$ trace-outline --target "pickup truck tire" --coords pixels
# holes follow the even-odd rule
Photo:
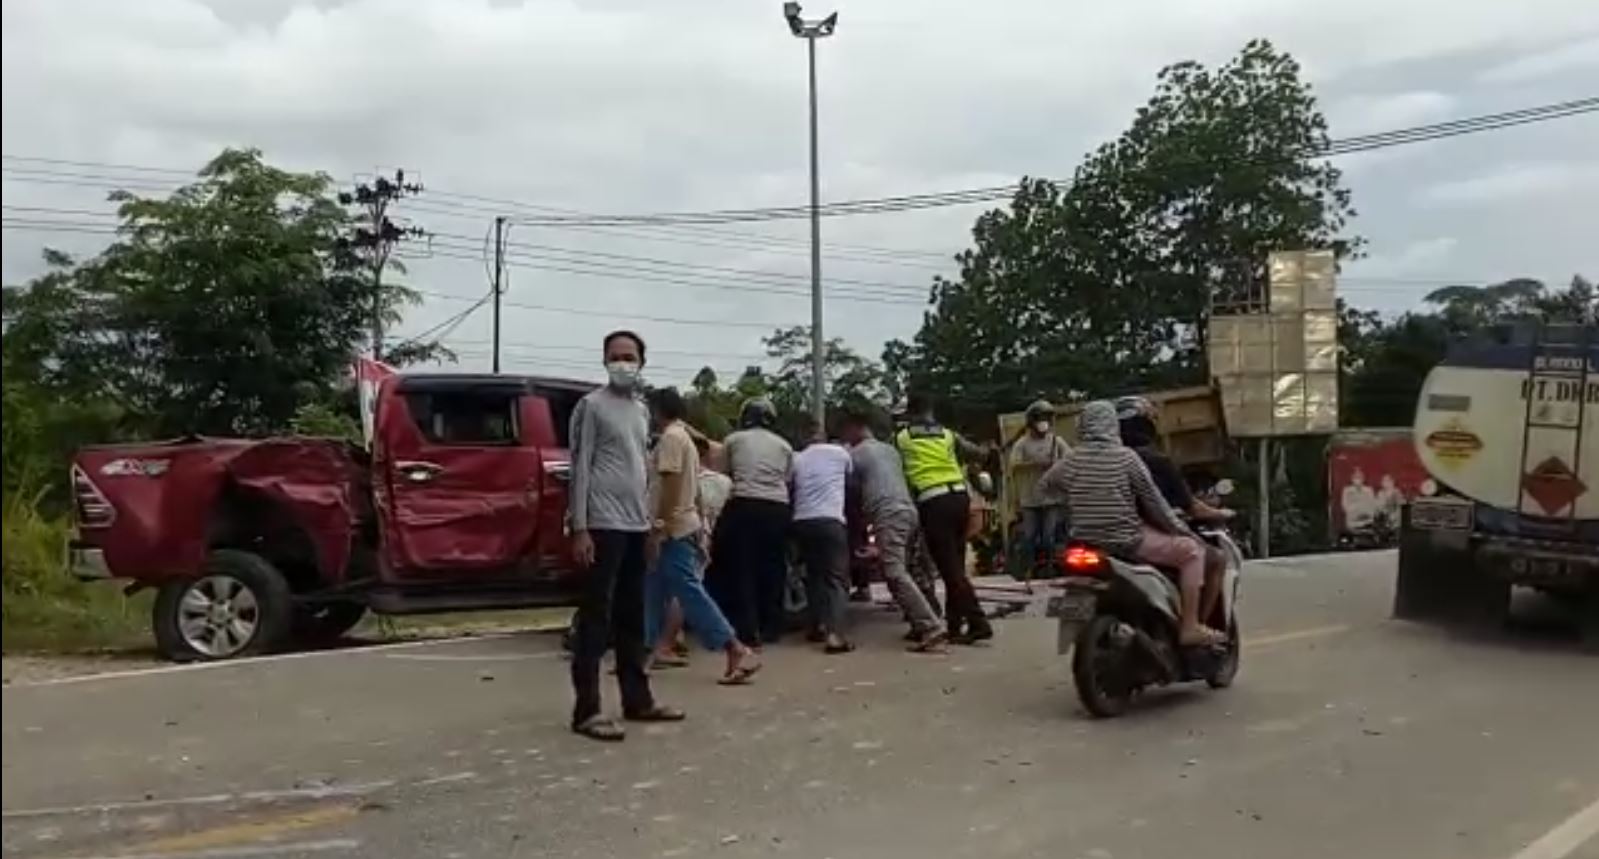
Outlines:
[[[272,652],[285,645],[293,629],[293,603],[288,583],[272,564],[256,554],[222,548],[211,553],[196,577],[168,582],[161,587],[152,611],[152,624],[158,648],[166,658],[179,662],[214,661]]]
[[[297,643],[316,644],[329,644],[337,641],[363,619],[367,611],[366,605],[355,602],[327,602],[295,607],[293,637]]]

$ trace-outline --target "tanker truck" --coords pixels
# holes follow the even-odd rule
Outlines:
[[[1427,476],[1419,495],[1402,510],[1394,612],[1395,617],[1488,625],[1501,625],[1508,615],[1512,587],[1533,587],[1573,606],[1589,647],[1599,645],[1599,326],[1522,323],[1453,344],[1445,359],[1431,370],[1419,395],[1412,439]]]

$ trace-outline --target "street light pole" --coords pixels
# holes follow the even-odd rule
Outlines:
[[[787,1],[784,5],[784,14],[793,35],[806,40],[808,56],[810,205],[811,246],[812,372],[812,412],[818,431],[825,432],[826,409],[825,346],[821,274],[819,157],[818,136],[818,103],[816,61],[816,41],[833,34],[837,20],[836,12],[822,19],[808,21],[801,17],[801,4]]]
[[[818,124],[818,108],[816,62],[816,36],[809,36],[807,40],[809,63],[809,146],[810,180],[811,277],[812,343],[812,410],[817,432],[825,432],[825,342],[823,330],[823,303],[821,277]]]

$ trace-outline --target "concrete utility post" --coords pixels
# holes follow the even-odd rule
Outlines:
[[[812,305],[812,412],[818,427],[825,431],[826,408],[825,347],[821,274],[817,80],[816,71],[816,40],[833,35],[837,21],[837,12],[817,20],[807,20],[801,17],[801,5],[797,2],[785,2],[784,15],[793,36],[807,41],[809,80],[809,132]]]

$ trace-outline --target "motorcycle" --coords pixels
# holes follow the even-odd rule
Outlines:
[[[1057,654],[1071,652],[1074,686],[1083,705],[1095,718],[1121,716],[1135,697],[1147,687],[1202,680],[1215,689],[1231,686],[1239,669],[1241,640],[1235,609],[1243,555],[1225,527],[1216,523],[1193,526],[1199,537],[1222,552],[1226,561],[1218,606],[1208,622],[1213,628],[1225,630],[1227,640],[1214,647],[1187,647],[1179,645],[1179,591],[1173,575],[1149,565],[1120,558],[1091,545],[1071,542],[1063,551],[1062,563],[1068,575],[1057,585],[1063,592],[1048,599],[1046,615],[1058,619]]]

